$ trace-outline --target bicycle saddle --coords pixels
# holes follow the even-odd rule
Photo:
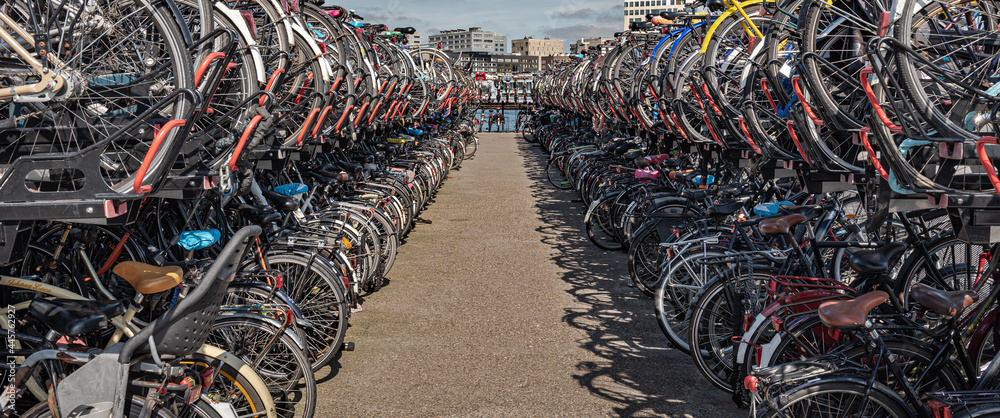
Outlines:
[[[643,156],[644,153],[640,150],[630,150],[623,155],[623,159],[624,158],[628,160],[635,160]]]
[[[241,204],[238,208],[242,216],[254,224],[261,225],[278,221],[282,218],[281,214],[277,212],[271,207],[267,205],[257,205]]]
[[[117,264],[113,269],[113,272],[127,281],[138,293],[146,295],[158,293],[174,288],[180,283],[183,276],[183,270],[177,266],[167,266],[159,267],[134,261],[126,261]]]
[[[687,199],[692,200],[704,200],[707,196],[707,190],[688,190],[684,190],[681,194],[681,196]]]
[[[711,175],[708,175],[706,180],[703,181],[703,177],[701,175],[697,175],[692,178],[692,182],[696,184],[700,187],[704,187],[708,185],[714,184],[715,180],[715,176]]]
[[[692,181],[694,178],[699,176],[699,174],[693,171],[686,171],[688,172],[677,173],[673,178],[681,181],[688,182]]]
[[[299,208],[299,204],[298,200],[269,190],[263,190],[262,193],[265,198],[270,201],[275,208],[285,212],[289,212],[297,210]]]
[[[727,216],[735,213],[743,206],[743,202],[736,200],[734,200],[727,203],[712,205],[707,208],[706,213],[711,216]]]
[[[337,172],[337,173],[322,169],[313,170],[317,173],[339,182],[346,182],[352,180],[351,176],[346,173],[342,172]]]
[[[848,261],[852,268],[860,274],[880,273],[889,271],[890,266],[895,263],[907,248],[906,244],[897,242],[893,242],[875,250],[860,250],[852,252],[848,254]]]
[[[693,171],[694,170],[686,170],[684,171],[673,171],[668,174],[669,179],[677,179],[677,176]]]
[[[759,231],[763,234],[770,234],[774,235],[783,234],[789,234],[791,228],[803,222],[807,219],[804,215],[796,213],[790,215],[766,219],[759,223]]]
[[[773,216],[778,214],[780,206],[785,205],[790,205],[793,203],[789,201],[781,201],[777,202],[762,203],[754,206],[753,211],[756,216]]]
[[[819,316],[822,322],[828,326],[836,328],[853,328],[863,326],[870,311],[879,305],[885,302],[889,299],[889,295],[883,291],[875,291],[859,296],[852,300],[827,301],[821,304],[818,311]]]
[[[705,5],[710,11],[715,12],[721,12],[727,10],[728,8],[722,0],[706,0]]]
[[[29,315],[61,335],[73,337],[93,332],[106,327],[108,323],[108,316],[97,310],[87,307],[85,303],[71,303],[75,302],[90,302],[61,299],[45,299],[37,298],[32,300],[29,307]],[[112,301],[117,303],[119,310],[122,305],[116,301]]]
[[[338,181],[334,178],[320,173],[315,170],[304,170],[303,174],[317,181],[322,184],[327,185],[335,185]]]
[[[732,199],[740,196],[743,190],[741,186],[737,184],[738,185],[725,186],[721,187],[715,191],[716,195],[723,198]]]
[[[972,290],[952,291],[944,291],[920,284],[915,284],[911,289],[911,297],[922,306],[941,315],[952,316],[956,316],[969,306],[978,300],[978,294]]]

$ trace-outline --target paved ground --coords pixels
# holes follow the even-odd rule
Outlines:
[[[555,190],[544,179],[544,159],[540,150],[509,134],[482,134],[480,151],[447,181],[422,217],[434,223],[417,226],[403,245],[387,286],[365,300],[364,311],[353,315],[346,339],[357,343],[356,351],[342,353],[334,367],[320,371],[318,416],[566,416],[650,415],[710,417],[746,415],[699,375],[687,356],[669,348],[655,322],[651,300],[626,285],[625,255],[602,252],[590,244],[582,229],[583,208],[571,192]]]

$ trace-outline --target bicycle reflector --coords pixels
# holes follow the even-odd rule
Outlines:
[[[935,399],[932,399],[927,402],[928,408],[932,411],[934,418],[951,418],[952,414],[949,406],[939,400]]]
[[[253,13],[249,11],[241,11],[240,13],[245,21],[250,32],[254,39],[257,37],[257,28],[256,23],[254,19]]]
[[[751,375],[745,377],[743,383],[745,388],[751,392],[757,393],[757,389],[758,377]]]
[[[207,367],[199,373],[201,378],[202,386],[207,389],[211,387],[214,382],[215,374],[215,367]]]

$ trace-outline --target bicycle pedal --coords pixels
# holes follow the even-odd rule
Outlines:
[[[343,351],[354,351],[355,349],[355,343],[353,342],[344,342],[341,349]]]
[[[432,224],[432,222],[431,220],[419,219],[415,219],[414,222],[426,224]]]
[[[627,287],[633,288],[637,286],[635,284],[632,280],[628,280],[630,281],[627,281]]]

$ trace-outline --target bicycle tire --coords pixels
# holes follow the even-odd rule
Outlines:
[[[305,331],[312,370],[317,371],[329,362],[342,346],[349,316],[347,307],[346,286],[333,266],[332,262],[322,257],[282,251],[269,253],[265,257],[269,268],[282,271],[284,280],[283,290],[299,307],[304,317],[312,323],[313,327]],[[261,267],[251,262],[243,268],[249,270],[257,270]]]
[[[741,318],[745,309],[742,300],[734,301],[741,304],[739,308],[732,306],[726,295],[726,288],[733,279],[720,275],[710,280],[695,297],[689,313],[691,320],[688,330],[688,341],[691,357],[699,371],[716,387],[730,394],[734,392],[734,384],[732,380],[735,352],[732,339],[742,324],[733,324],[737,309]],[[741,284],[754,281],[744,289],[754,293],[754,286],[761,286],[776,272],[769,266],[754,266],[752,278],[742,273],[736,280]],[[753,303],[758,307],[762,299],[762,291],[748,295],[759,299]]]
[[[306,354],[296,341],[286,333],[277,334],[278,330],[270,323],[244,316],[236,316],[228,317],[222,314],[215,322],[209,343],[219,347],[242,359],[245,363],[254,365],[254,369],[267,384],[274,400],[276,413],[284,418],[294,416],[308,418],[314,416],[317,400],[315,377]],[[256,342],[266,344],[276,337],[272,346],[265,352],[261,345],[250,345]]]
[[[546,177],[549,183],[554,187],[558,189],[565,190],[572,188],[572,184],[565,175],[565,165],[567,162],[565,156],[559,156],[549,160],[546,165]]]
[[[608,193],[593,201],[585,214],[584,221],[586,234],[589,240],[597,247],[607,251],[617,251],[623,249],[623,244],[618,240],[614,230],[614,220],[611,214],[611,207],[620,191],[616,191]]]
[[[215,367],[217,372],[213,384],[207,392],[207,395],[218,401],[230,403],[239,415],[266,416],[268,411],[274,413],[274,405],[270,395],[264,396],[257,392],[241,372],[224,363],[219,367],[219,361],[204,355],[195,353],[178,362],[199,372],[208,367]]]
[[[782,394],[779,404],[774,405],[781,407],[781,411],[768,410],[763,413],[757,413],[758,417],[842,416],[853,416],[854,411],[839,415],[835,413],[812,413],[817,410],[830,410],[821,406],[810,406],[812,401],[827,395],[844,394],[839,396],[839,400],[824,403],[828,405],[851,405],[857,400],[867,400],[867,405],[875,407],[860,412],[857,416],[876,416],[890,418],[901,418],[915,416],[905,402],[888,389],[878,383],[874,384],[874,390],[869,391],[866,384],[855,379],[836,378],[838,379],[821,379],[798,386]],[[770,403],[762,403],[762,407],[770,406]]]
[[[973,244],[962,241],[953,235],[947,235],[938,238],[926,244],[928,255],[936,259],[927,259],[923,254],[914,252],[909,255],[902,265],[894,282],[893,292],[900,296],[904,308],[908,310],[912,303],[909,297],[910,290],[914,284],[920,283],[935,288],[948,291],[961,290],[973,290],[977,277],[977,271],[981,256],[989,251],[990,246]],[[989,286],[983,286],[983,292],[988,292]],[[929,269],[937,270],[933,274]],[[931,274],[941,275],[936,278]]]
[[[700,265],[700,271],[695,272],[693,268],[696,259],[723,255],[723,251],[698,251],[700,252],[676,256],[670,261],[669,268],[665,270],[663,277],[658,284],[654,300],[655,317],[661,330],[673,346],[686,354],[690,354],[690,349],[687,338],[689,321],[687,315],[694,297],[711,277],[719,272],[709,275],[709,265]]]

